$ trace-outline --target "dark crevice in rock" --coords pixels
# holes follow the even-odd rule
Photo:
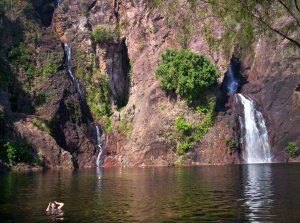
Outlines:
[[[222,94],[217,100],[217,110],[218,112],[222,112],[231,113],[232,101],[230,98],[233,98],[232,95],[240,92],[243,85],[247,83],[247,82],[246,78],[242,76],[241,71],[240,73],[241,65],[239,59],[235,56],[233,55],[230,61],[230,64],[228,69],[224,76],[223,81],[220,88]],[[233,78],[235,83],[232,86],[232,79]]]
[[[116,18],[118,24],[119,22],[119,9],[118,0],[114,0],[114,15]]]
[[[300,84],[299,82],[298,86],[297,86],[295,91],[300,92]]]
[[[106,62],[107,66],[107,71],[110,77],[110,87],[112,91],[115,102],[118,107],[119,108],[123,107],[127,105],[129,99],[130,77],[130,62],[128,54],[128,50],[125,43],[125,39],[122,39],[120,43],[109,48],[107,54]]]
[[[43,25],[46,27],[48,27],[51,25],[53,16],[55,9],[56,5],[55,1],[51,0],[31,0],[32,3],[39,15]]]

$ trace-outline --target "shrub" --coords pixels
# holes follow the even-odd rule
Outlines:
[[[193,146],[191,142],[189,142],[185,141],[187,142],[182,142],[178,145],[177,150],[177,154],[179,155],[183,155],[189,151],[193,148]]]
[[[205,109],[206,114],[204,118],[201,121],[195,128],[195,132],[194,140],[201,140],[205,134],[207,134],[209,130],[213,125],[215,120],[215,98],[211,98],[207,100],[209,101]]]
[[[108,28],[104,27],[97,27],[91,34],[91,40],[96,44],[101,44],[111,42],[113,40],[113,36],[111,31]]]
[[[287,150],[289,154],[291,157],[295,157],[298,151],[298,148],[295,142],[288,142]]]
[[[33,119],[32,122],[34,126],[35,126],[42,131],[47,132],[49,135],[51,132],[51,131],[47,124],[42,121],[37,119]]]
[[[226,138],[226,143],[227,147],[231,150],[233,150],[237,147],[237,143],[234,139],[230,138],[228,138],[227,140]]]
[[[29,146],[28,142],[24,141],[22,143],[18,144],[12,141],[9,141],[4,144],[4,149],[6,153],[6,155],[5,160],[9,162],[10,166],[11,165],[15,162],[21,162],[30,163],[33,161],[33,157],[31,153],[30,152],[30,144]]]
[[[176,128],[178,131],[183,133],[187,135],[191,133],[192,129],[192,125],[186,121],[184,117],[182,116],[181,116],[177,118],[176,121]]]
[[[162,63],[156,71],[156,75],[160,81],[162,88],[167,91],[175,92],[190,103],[195,100],[199,98],[204,92],[206,90],[217,82],[219,75],[218,71],[216,70],[207,57],[194,53],[188,50],[174,50],[170,49],[162,54]]]
[[[60,62],[58,61],[46,61],[44,64],[42,71],[43,76],[50,77],[56,73],[60,65]]]
[[[107,73],[103,73],[97,72],[97,76],[98,84],[94,83],[89,85],[86,90],[87,90],[87,102],[90,107],[92,112],[96,117],[98,119],[99,119],[104,116],[108,116],[108,118],[111,114],[110,101],[110,92],[108,75]]]

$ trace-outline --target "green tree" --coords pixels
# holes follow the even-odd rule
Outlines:
[[[195,100],[199,99],[206,90],[217,82],[219,75],[218,71],[215,68],[210,62],[208,58],[204,56],[197,54],[185,49],[177,50],[170,49],[162,54],[162,63],[156,71],[156,75],[160,81],[162,88],[167,91],[171,91],[175,92],[190,103]]]

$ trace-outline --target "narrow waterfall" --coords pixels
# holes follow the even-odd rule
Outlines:
[[[97,143],[97,145],[99,149],[99,151],[96,162],[97,167],[101,166],[102,164],[103,163],[101,158],[102,158],[104,150],[103,147],[102,142],[103,142],[101,138],[101,134],[100,131],[99,126],[95,125],[96,127]]]
[[[68,73],[76,89],[76,90],[80,97],[80,101],[83,112],[83,113],[88,114],[89,110],[86,104],[84,95],[82,91],[82,89],[78,80],[74,75],[72,71],[72,54],[71,49],[66,42],[65,44],[64,42],[63,46],[65,53],[67,61],[66,62],[68,70]],[[96,139],[97,147],[99,148],[99,152],[96,160],[96,164],[98,167],[102,165],[103,161],[104,150],[103,147],[103,141],[101,137],[102,133],[102,132],[97,124],[93,123],[92,118],[91,119],[87,117],[87,120],[88,126],[96,130]]]
[[[81,88],[81,87],[78,80],[77,79],[73,74],[72,69],[72,58],[71,49],[66,42],[65,44],[64,42],[64,50],[66,54],[67,58],[67,61],[68,73],[73,83],[76,88],[76,89],[79,94],[81,99],[85,98],[83,96],[83,94]]]
[[[239,81],[235,78],[234,73],[232,67],[232,65],[230,65],[227,72],[228,83],[227,88],[227,92],[230,93],[236,93],[238,89],[239,83]]]
[[[239,117],[239,120],[241,128],[241,143],[243,144],[244,148],[243,154],[243,158],[246,163],[270,163],[272,160],[270,149],[268,136],[268,132],[266,126],[262,113],[255,109],[254,105],[253,100],[241,94],[236,94],[236,99],[237,103],[240,102],[243,106],[243,110],[244,114],[243,117]]]

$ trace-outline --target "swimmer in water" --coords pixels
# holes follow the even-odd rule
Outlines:
[[[64,212],[62,210],[63,205],[64,207],[64,203],[53,201],[55,202],[49,202],[48,206],[46,210],[47,214],[50,215],[51,219],[54,221],[60,221],[64,220],[63,215],[64,217]]]

